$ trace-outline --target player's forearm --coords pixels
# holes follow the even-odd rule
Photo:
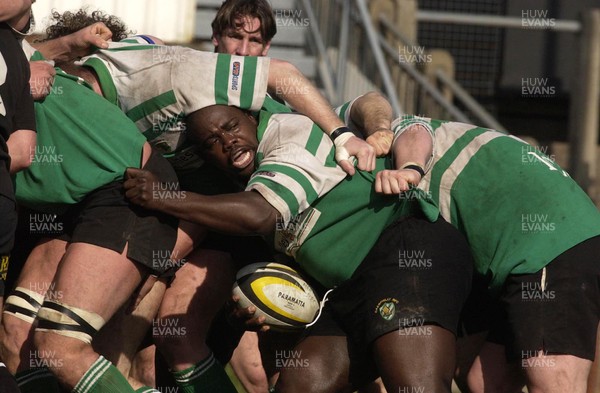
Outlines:
[[[294,66],[287,62],[275,59],[271,59],[268,82],[268,86],[269,92],[286,101],[296,110],[310,118],[328,135],[336,128],[344,125],[343,123],[333,111],[330,104],[314,85]]]
[[[399,136],[395,141],[393,147],[393,152],[395,167],[399,169],[408,163],[414,163],[425,169],[432,155],[433,147],[432,137],[427,129],[420,125],[413,125]]]
[[[390,130],[393,113],[392,108],[387,99],[380,94],[375,92],[370,92],[358,98],[352,105],[350,116],[352,120],[362,131],[365,138],[378,131]]]
[[[72,47],[70,35],[62,37],[47,41],[36,43],[30,44],[43,55],[45,59],[53,60],[57,62],[67,62],[75,57],[72,52]]]
[[[184,220],[196,223],[218,232],[236,235],[265,235],[270,233],[274,230],[276,223],[277,211],[258,193],[250,191],[212,196],[207,196],[184,191],[163,193],[163,196],[158,190],[153,197],[160,199],[159,203],[152,206],[156,209]],[[176,194],[175,198],[166,194]]]

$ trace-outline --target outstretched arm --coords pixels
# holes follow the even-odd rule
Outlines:
[[[133,168],[127,168],[124,185],[126,191],[126,195],[133,203],[152,210],[157,210],[191,222],[202,225],[212,230],[228,234],[243,235],[268,235],[275,229],[278,212],[257,192],[250,191],[212,196],[207,196],[185,191],[174,192],[161,190],[160,182],[150,171]]]
[[[32,44],[46,59],[56,60],[58,62],[64,62],[90,54],[96,48],[108,48],[108,41],[112,36],[112,32],[101,22],[97,22],[78,31],[72,34],[51,40]]]
[[[287,102],[299,112],[305,115],[315,122],[327,135],[331,135],[334,130],[345,125],[331,109],[331,106],[318,90],[295,66],[288,62],[271,58],[268,82],[269,91]],[[341,167],[349,174],[354,174],[354,167],[348,160],[350,156],[355,156],[358,160],[358,169],[370,171],[375,168],[375,153],[373,148],[359,138],[343,135],[334,140],[336,147],[336,159]]]

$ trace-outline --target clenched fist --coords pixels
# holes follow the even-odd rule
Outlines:
[[[411,185],[416,185],[421,181],[421,176],[417,171],[410,169],[401,169],[399,170],[385,170],[378,172],[376,176],[375,187],[375,192],[391,195],[398,194],[409,190]]]
[[[125,179],[124,186],[126,193],[126,197],[133,203],[149,209],[156,209],[160,206],[161,198],[155,198],[155,190],[160,189],[161,182],[158,179],[152,172],[146,170],[135,168],[127,168],[125,174]]]

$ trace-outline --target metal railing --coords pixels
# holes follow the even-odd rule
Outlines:
[[[577,79],[574,87],[571,92],[571,112],[569,118],[569,170],[572,176],[592,198],[596,204],[600,206],[600,192],[598,182],[598,150],[600,107],[600,9],[594,9],[585,13],[581,21],[571,20],[551,20],[534,18],[525,20],[522,18],[506,16],[507,17],[418,10],[416,17],[419,22],[455,23],[463,25],[471,25],[532,30],[550,30],[563,33],[575,33],[579,35],[578,40],[580,57],[578,62]]]
[[[373,22],[365,0],[343,1],[322,1],[300,0],[301,5],[310,20],[317,23],[311,23],[311,39],[319,60],[319,74],[328,97],[332,102],[339,103],[366,91],[361,89],[374,87],[384,91],[397,115],[408,112],[440,117],[466,122],[473,122],[504,131],[501,124],[449,75],[441,70],[434,72],[435,81],[428,77],[413,63],[400,60],[398,50],[399,45],[416,46],[416,44],[403,35],[389,19],[383,15],[379,18],[379,30]],[[348,88],[353,85],[357,77],[357,70],[368,83]],[[334,15],[341,18],[341,28],[329,22]],[[454,104],[455,100],[471,113],[472,118]],[[331,67],[332,57],[337,57],[337,66],[335,70]],[[358,68],[353,73],[347,74],[350,64]],[[348,27],[354,22],[352,30]],[[353,47],[348,47],[351,40]],[[385,34],[391,33],[391,38]]]
[[[454,97],[468,110],[473,114],[478,123],[497,130],[505,131],[504,127],[481,105],[451,76],[449,75],[440,68],[435,70],[434,74],[438,82],[449,89]],[[399,61],[399,65],[404,68],[407,73],[413,77],[432,98],[456,120],[464,122],[468,122],[472,120],[441,93],[442,92],[430,83],[428,79],[419,73],[412,64]],[[379,19],[382,25],[388,30],[393,33],[395,37],[401,44],[411,47],[418,46],[400,32],[392,22],[384,15],[380,15]],[[395,55],[388,41],[382,40],[382,44],[391,56]]]
[[[399,51],[400,46],[418,47],[417,43],[405,36],[385,14],[372,19],[365,0],[301,0],[302,6],[310,17],[312,38],[320,60],[319,75],[325,83],[328,97],[333,103],[340,103],[374,88],[385,92],[397,114],[404,112],[473,123],[500,130],[505,130],[500,123],[482,106],[442,67],[423,71],[424,65],[400,60]],[[600,202],[600,193],[597,189],[597,148],[600,100],[600,10],[593,10],[586,13],[581,21],[565,20],[552,20],[552,24],[545,23],[544,19],[534,19],[525,24],[523,18],[417,10],[415,16],[416,21],[535,30],[545,29],[563,33],[575,33],[580,35],[580,55],[577,85],[571,93],[570,137],[570,171],[575,180],[584,188],[596,203]],[[330,22],[341,18],[341,24]],[[330,64],[337,64],[335,70]]]

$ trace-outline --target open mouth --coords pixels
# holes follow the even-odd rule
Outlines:
[[[240,169],[244,169],[254,161],[254,152],[251,150],[240,149],[236,151],[231,155],[231,162],[234,167]]]

